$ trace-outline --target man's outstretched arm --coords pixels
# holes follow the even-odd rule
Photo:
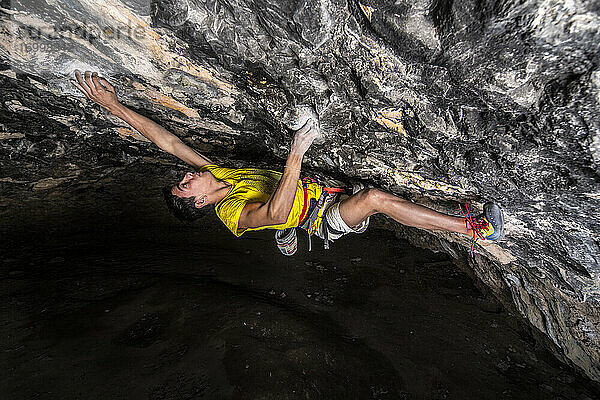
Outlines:
[[[197,152],[183,142],[176,136],[153,121],[139,114],[123,105],[118,101],[114,87],[104,78],[98,76],[96,72],[92,73],[86,70],[84,78],[77,69],[74,74],[78,82],[70,81],[89,99],[100,105],[116,116],[122,119],[163,150],[174,155],[180,159],[193,167],[198,168],[208,164],[212,164],[212,161],[205,156]]]
[[[241,212],[238,223],[238,228],[255,228],[263,226],[277,225],[287,222],[295,197],[299,179],[303,156],[315,139],[319,136],[319,131],[311,120],[295,134],[284,172],[279,182],[278,186],[266,203],[248,203]]]

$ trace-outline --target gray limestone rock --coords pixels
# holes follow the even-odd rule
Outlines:
[[[98,71],[113,81],[123,102],[167,127],[193,146],[219,160],[267,166],[284,156],[291,136],[282,123],[284,112],[297,104],[310,104],[318,112],[325,142],[306,156],[308,170],[349,180],[359,178],[445,212],[458,213],[456,202],[471,202],[478,206],[491,199],[505,207],[506,239],[498,245],[476,246],[475,258],[468,257],[470,239],[394,227],[420,245],[448,252],[461,260],[506,305],[529,322],[553,347],[555,354],[600,382],[600,134],[599,9],[595,2],[428,0],[414,2],[373,0],[355,1],[190,0],[93,2],[78,0],[51,2],[39,1],[1,3],[0,152],[2,168],[0,201],[4,204],[30,195],[41,196],[79,179],[93,179],[137,162],[177,164],[115,118],[83,98],[67,81],[75,69]]]

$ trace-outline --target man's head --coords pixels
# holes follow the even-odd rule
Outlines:
[[[172,186],[167,186],[163,188],[163,194],[168,207],[173,214],[181,220],[192,221],[198,218],[204,214],[206,210],[205,206],[210,204],[209,197],[212,190],[212,175],[208,172],[187,172],[181,181]]]

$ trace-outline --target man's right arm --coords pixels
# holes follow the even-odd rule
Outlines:
[[[106,79],[99,77],[96,72],[91,74],[86,70],[85,81],[77,69],[75,75],[79,86],[73,81],[71,81],[87,98],[100,105],[116,116],[122,119],[163,150],[174,155],[193,167],[198,168],[208,164],[212,164],[212,161],[205,156],[197,152],[183,142],[176,136],[150,119],[143,116],[126,107],[117,100],[115,89]]]
[[[148,118],[141,115],[128,108],[120,103],[118,103],[108,111],[126,122],[163,150],[174,155],[191,166],[198,168],[208,164],[212,164],[212,161],[205,156],[197,152],[183,142],[176,136],[164,128]]]

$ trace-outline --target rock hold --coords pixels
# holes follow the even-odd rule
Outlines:
[[[306,105],[300,105],[287,110],[284,114],[281,122],[285,125],[290,129],[294,131],[298,130],[304,126],[308,120],[313,120],[319,129],[319,118],[312,106]]]

